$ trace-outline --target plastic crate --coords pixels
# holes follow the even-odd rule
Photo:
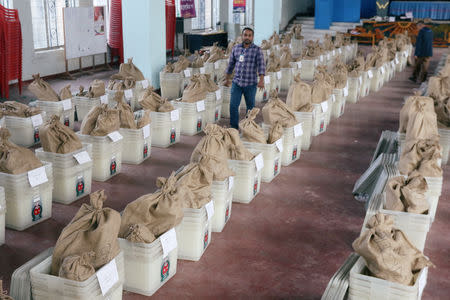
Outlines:
[[[303,134],[302,136],[301,149],[304,150],[308,150],[310,149],[312,133],[312,129],[313,121],[314,111],[310,112],[293,112],[296,117],[297,121],[302,123]]]
[[[450,129],[438,128],[438,130],[440,137],[440,143],[442,150],[442,163],[443,165],[447,164],[449,160],[450,146]]]
[[[170,100],[173,100],[178,98],[181,97],[182,90],[182,86],[184,79],[182,73],[168,73],[160,72],[159,76],[160,76],[161,97],[166,98]]]
[[[122,251],[114,258],[117,269],[119,280],[109,289],[107,293],[103,296],[97,276],[98,270],[96,273],[86,280],[81,282],[67,279],[61,277],[50,275],[52,256],[50,256],[34,267],[30,271],[32,294],[34,300],[62,299],[67,300],[79,300],[84,299],[101,300],[105,299],[118,300],[122,299],[123,286],[124,280],[124,256]]]
[[[328,108],[326,112],[326,124],[328,125],[330,124],[332,111],[333,105],[332,97],[331,94],[328,100],[327,99],[328,107]]]
[[[262,170],[261,179],[264,182],[271,182],[276,176],[280,174],[281,168],[281,156],[282,154],[277,147],[276,143],[270,144],[265,144],[243,141],[244,146],[251,152],[256,155],[262,152],[264,160],[264,166]],[[278,141],[281,141],[277,143],[282,143],[283,137]]]
[[[221,116],[225,118],[230,118],[230,109],[231,91],[231,87],[221,86],[220,87],[222,97],[222,101]]]
[[[151,138],[151,142],[153,147],[160,147],[165,148],[177,143],[180,141],[181,124],[180,117],[180,110],[176,109],[175,111],[169,112],[150,112],[151,120],[151,132],[152,130]]]
[[[6,227],[20,231],[46,220],[50,218],[52,214],[52,195],[53,183],[52,164],[44,162],[45,171],[48,181],[32,188],[28,179],[28,172],[16,175],[0,173],[0,186],[3,186],[5,190],[6,204],[7,208],[6,217]]]
[[[132,91],[131,92],[131,97],[126,97],[126,93],[130,93],[125,90],[121,91],[125,93],[123,97],[126,103],[130,105],[132,111],[136,110],[134,109],[139,109],[138,106],[138,96],[135,88],[133,88],[128,90]],[[110,90],[106,89],[106,94],[108,97],[108,107],[112,108],[116,107],[116,102],[114,99],[116,91],[117,90]]]
[[[11,136],[10,136],[9,140],[14,143],[20,146],[26,147],[30,147],[40,143],[40,139],[39,130],[42,124],[37,126],[33,126],[32,117],[28,117],[26,118],[10,116],[4,116],[4,125],[9,131]],[[45,117],[45,113],[41,113],[41,118],[44,119]]]
[[[43,148],[36,149],[35,152],[36,156],[41,160],[51,162],[53,171],[54,182],[53,195],[53,201],[65,204],[69,204],[91,193],[92,173],[92,169],[93,165],[92,161],[86,162],[82,164],[78,163],[74,156],[79,153],[85,151],[92,157],[92,144],[84,144],[82,148],[73,152],[65,154],[60,154],[49,152],[44,152]]]
[[[121,172],[122,160],[122,152],[123,138],[115,142],[114,142],[107,136],[96,136],[84,135],[78,132],[76,132],[82,142],[92,144],[92,159],[93,163],[92,176],[93,180],[100,181],[105,181]]]
[[[362,75],[358,77],[348,77],[348,95],[346,99],[346,101],[347,101],[351,103],[355,103],[358,101],[360,93],[360,85],[362,85]]]
[[[292,55],[296,56],[301,55],[303,47],[303,39],[298,39],[292,38],[291,41],[291,47]]]
[[[288,91],[291,84],[293,80],[293,69],[291,68],[282,68],[281,70],[282,78],[281,76],[280,89],[282,91]]]
[[[151,153],[152,139],[151,135],[150,124],[148,124],[148,129],[149,135],[145,137],[144,132],[145,128],[135,129],[130,129],[120,128],[119,132],[123,136],[122,153],[122,163],[133,164],[139,164],[150,157]]]
[[[302,66],[301,75],[301,79],[304,80],[313,81],[314,78],[315,68],[319,62],[318,63],[318,59],[303,59],[302,61],[301,59]]]
[[[220,90],[216,93],[208,93],[205,101],[205,105],[206,113],[205,120],[206,124],[215,123],[216,123],[220,120],[222,107],[222,101],[221,90]],[[217,99],[216,95],[219,95],[220,97],[221,98]]]
[[[186,135],[192,136],[202,132],[205,125],[205,121],[207,113],[204,99],[203,102],[203,106],[204,110],[198,111],[199,106],[198,102],[191,103],[178,101],[171,101],[175,108],[179,109],[180,113],[181,125],[181,134]]]
[[[64,99],[68,102],[59,101],[57,102],[47,101],[43,101],[37,100],[36,103],[37,107],[44,111],[46,116],[45,121],[51,118],[52,115],[56,115],[60,117],[60,122],[65,125],[72,129],[74,128],[74,122],[75,108],[73,104],[72,99]],[[65,107],[63,106],[68,105]]]
[[[295,135],[296,131],[294,127],[284,128],[283,139],[283,151],[281,155],[281,162],[282,166],[288,166],[300,158],[301,152],[302,135],[299,131],[298,127],[303,131],[302,127],[302,123],[298,123],[297,132],[298,136]],[[262,127],[265,133],[268,135],[271,126],[263,123]]]
[[[267,72],[267,75],[270,76],[270,85],[268,89],[266,87],[266,94],[264,98],[264,100],[269,99],[267,98],[269,95],[271,90],[275,90],[278,92],[279,92],[281,88],[281,84],[282,74],[281,70],[277,72]]]
[[[75,96],[72,98],[76,109],[77,114],[77,118],[79,122],[83,121],[86,116],[93,107],[102,105],[101,104],[101,99],[100,97],[94,98]]]
[[[360,257],[350,271],[349,283],[348,300],[355,300],[420,300],[427,282],[428,268],[422,269],[413,286],[409,286],[377,278],[373,276],[363,275],[367,268],[366,262],[363,257]]]
[[[328,101],[323,101],[327,103],[326,106],[327,107],[325,112],[324,109],[325,105],[319,104],[313,104],[314,108],[313,122],[312,125],[312,136],[317,136],[322,133],[325,132],[328,126],[328,123],[326,122],[327,118],[327,112],[331,109],[328,105]]]
[[[214,64],[214,79],[217,83],[217,81],[226,71],[226,67],[227,69],[229,60],[227,59],[223,59],[216,61]]]
[[[331,113],[333,118],[338,118],[342,116],[345,110],[346,97],[344,95],[344,89],[333,89],[334,101],[332,99],[332,108]]]
[[[426,193],[427,196],[441,196],[442,192],[443,178],[442,176],[440,177],[425,177],[428,186],[428,190]]]
[[[371,79],[370,77],[370,73],[368,73],[368,77],[370,82],[370,91],[372,92],[376,92],[381,89],[381,88],[383,85],[383,77],[381,73],[380,68],[371,68],[370,71],[372,75]]]
[[[5,222],[6,206],[5,193],[4,188],[0,186],[0,246],[4,244],[5,242],[5,227],[6,223]]]
[[[147,296],[151,296],[169,280],[176,274],[177,268],[177,248],[173,249],[166,257],[163,257],[163,251],[160,238],[158,238],[151,243],[133,243],[125,239],[119,238],[119,243],[124,256],[124,290]]]
[[[260,191],[262,170],[257,170],[255,162],[255,158],[249,161],[235,160],[228,160],[228,164],[229,168],[235,172],[234,183],[233,198],[233,202],[244,203],[250,203],[259,192]]]
[[[184,208],[184,216],[182,222],[175,228],[176,230],[178,249],[178,259],[197,261],[199,260],[211,242],[211,236],[212,222],[208,218],[205,206],[201,207],[203,208],[198,209]]]
[[[211,187],[211,198],[214,203],[214,215],[211,220],[213,232],[221,232],[230,218],[231,216],[232,205],[234,185],[234,176],[232,180],[228,178],[222,181],[213,181]]]

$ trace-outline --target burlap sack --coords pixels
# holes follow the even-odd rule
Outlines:
[[[53,253],[51,272],[52,275],[58,275],[62,262],[66,257],[76,255],[82,255],[87,252],[94,251],[95,257],[91,261],[93,267],[97,270],[110,261],[119,254],[120,250],[117,238],[119,232],[121,220],[120,214],[116,211],[110,208],[103,208],[103,202],[107,199],[103,189],[90,194],[90,204],[83,204],[69,224],[63,229],[56,243]]]
[[[394,222],[391,216],[378,213],[368,221],[367,226],[368,230],[364,232],[353,242],[352,246],[355,251],[365,259],[369,271],[376,277],[386,280],[406,285],[414,285],[415,276],[424,268],[433,264],[413,245],[402,231],[393,227]]]
[[[298,123],[294,114],[292,110],[279,98],[278,99],[278,94],[275,90],[270,91],[270,96],[268,101],[262,109],[263,119],[265,124],[273,125],[278,122],[285,128],[293,127]]]
[[[153,87],[149,86],[141,95],[138,101],[139,103],[144,109],[157,112],[167,112],[171,111],[175,109],[171,103],[165,98],[163,98],[158,94],[154,91]]]
[[[36,107],[30,107],[24,104],[14,101],[6,101],[2,103],[0,103],[0,118],[4,116],[11,116],[27,118],[37,114],[42,113],[40,109]]]
[[[194,54],[194,58],[190,65],[193,68],[200,68],[204,66],[204,64],[203,60],[200,55],[198,51],[196,50]]]
[[[291,29],[294,34],[294,37],[297,39],[302,39],[304,38],[301,33],[302,29],[302,25],[301,24],[297,24]]]
[[[272,35],[269,39],[270,42],[271,40],[272,45],[276,45],[280,44],[280,38],[278,34],[277,34],[275,30]]]
[[[201,54],[201,58],[204,64],[205,63],[206,63],[210,56],[210,53],[205,51],[203,54],[202,56]]]
[[[40,77],[40,73],[32,75],[34,81],[28,86],[28,90],[39,100],[44,101],[58,101],[60,100],[57,93],[52,89],[50,85],[41,78]]]
[[[242,139],[245,141],[259,143],[266,144],[266,140],[263,129],[255,121],[255,119],[260,110],[259,108],[254,108],[247,112],[246,118],[240,121],[239,124],[242,134]]]
[[[40,127],[40,137],[42,146],[45,152],[49,152],[61,154],[65,154],[70,153],[82,148],[82,144],[80,140],[73,130],[66,126],[61,123],[59,117],[54,114],[51,118]]]
[[[332,91],[332,87],[325,81],[322,74],[318,73],[315,74],[315,79],[312,85],[312,92],[311,99],[312,103],[316,104],[320,104],[322,102],[327,100],[330,96]]]
[[[173,73],[179,73],[186,69],[190,66],[190,61],[184,56],[179,56],[178,61],[174,64],[174,68]]]
[[[450,127],[450,96],[445,98],[442,101],[434,100],[435,112],[436,112],[437,120],[439,125],[445,127]]]
[[[205,136],[201,139],[194,149],[191,156],[191,162],[199,162],[204,155],[209,156],[210,160],[213,161],[212,167],[213,175],[213,180],[218,181],[222,181],[229,177],[235,175],[233,171],[228,167],[227,158],[228,151],[227,145],[224,139],[225,129],[216,124],[208,124],[204,129]]]
[[[442,176],[442,169],[438,166],[438,161],[441,157],[441,148],[439,143],[439,139],[437,137],[430,139],[423,139],[415,141],[409,141],[405,142],[402,153],[399,160],[398,167],[400,173],[407,176],[415,170],[418,170],[421,175],[425,177],[438,177]]]
[[[260,48],[263,50],[267,50],[271,49],[271,45],[270,42],[269,42],[266,40],[262,40]]]
[[[97,98],[102,96],[105,95],[105,83],[101,80],[97,80],[97,79],[92,82],[91,82],[88,93],[88,97],[91,98]]]
[[[10,136],[8,129],[4,128],[0,128],[0,172],[4,173],[13,174],[21,174],[37,168],[43,166],[39,159],[35,155],[31,150],[18,146],[8,140]]]
[[[79,86],[79,90],[76,94],[76,96],[85,97],[89,96],[88,95],[88,91],[85,91],[84,86]]]
[[[437,76],[433,76],[429,78],[427,90],[429,96],[436,100],[442,101],[440,100],[442,100],[446,97],[450,96],[450,74],[446,74],[445,70],[440,72]]]
[[[276,72],[280,71],[280,58],[273,52],[271,52],[269,56],[267,65],[266,70],[267,74],[269,72]]]
[[[224,58],[225,56],[224,52],[221,48],[217,46],[217,43],[214,43],[214,44],[210,51],[210,55],[206,62],[211,63],[213,63]]]
[[[323,78],[323,79],[330,87],[330,96],[332,91],[332,90],[335,86],[335,82],[334,77],[331,73],[328,72],[327,67],[323,65],[320,65],[316,67],[316,73],[315,71],[314,79],[318,79]]]
[[[119,237],[124,238],[128,237],[133,238],[139,237],[147,243],[151,243],[154,239],[180,223],[183,217],[183,208],[184,186],[178,183],[174,172],[169,178],[158,177],[157,182],[157,186],[159,190],[152,194],[143,195],[134,201],[128,204],[122,214]],[[130,231],[130,227],[137,224],[141,226],[135,227]],[[144,226],[148,231],[138,230],[143,228]],[[148,232],[152,234],[147,236]]]
[[[123,63],[121,64],[119,69],[119,73],[112,76],[111,75],[111,79],[118,79],[123,80],[128,77],[132,77],[135,81],[140,81],[145,79],[145,78],[141,71],[133,64],[132,59],[133,58],[128,58],[128,62],[127,63]]]
[[[202,78],[201,74],[196,74],[191,77],[191,81],[189,85],[187,86],[183,92],[182,98],[181,102],[196,102],[201,100],[205,100],[208,92],[208,87],[205,82]]]
[[[286,101],[286,105],[293,111],[311,112],[313,109],[311,102],[311,89],[310,85],[305,82],[301,81],[300,74],[297,74],[294,78],[293,82],[289,88]]]
[[[268,144],[272,144],[274,143],[282,137],[284,132],[282,124],[280,122],[276,121],[276,122],[272,124],[269,130],[269,133],[267,141]]]
[[[243,160],[248,161],[252,160],[254,156],[243,144],[241,140],[239,135],[239,131],[233,128],[226,128],[223,137],[224,141],[227,146],[227,155],[228,159],[235,160]]]
[[[123,238],[133,243],[150,243],[150,242],[155,240],[156,238],[152,232],[143,224],[134,224],[129,226],[128,230],[124,233]]]
[[[280,68],[290,68],[290,62],[292,61],[292,57],[290,48],[285,46],[281,49],[281,51],[280,64]]]
[[[174,69],[174,64],[173,64],[170,62],[169,61],[163,69],[162,72],[165,73],[173,73]]]
[[[70,90],[71,85],[66,85],[65,87],[61,89],[59,96],[60,100],[64,100],[73,98],[72,97],[72,94]]]
[[[100,106],[96,106],[91,109],[87,115],[83,120],[80,129],[81,133],[83,134],[95,136],[105,136],[113,131],[117,131],[120,127],[119,111],[116,109],[112,109],[108,108],[107,104],[103,104]]]
[[[214,81],[210,74],[200,74],[200,77],[199,75],[200,80],[204,82],[204,84],[209,92],[214,92],[220,89],[219,88],[219,87]]]
[[[144,110],[144,111],[143,115],[139,118],[137,120],[137,125],[136,125],[138,129],[143,128],[145,126],[150,124],[151,122],[150,114],[150,110]]]
[[[79,255],[73,255],[65,257],[61,264],[58,276],[71,280],[80,281],[84,281],[88,279],[95,274],[95,270],[92,263],[95,257],[95,252],[91,251],[90,252],[86,252]]]
[[[386,186],[386,201],[385,208],[391,210],[422,214],[427,212],[429,208],[429,204],[425,196],[428,189],[428,186],[425,178],[416,171],[413,171],[406,180],[403,176],[395,177],[389,180]]]
[[[213,179],[212,160],[211,162],[207,156],[202,156],[200,162],[196,163],[191,163],[187,165],[176,175],[177,181],[183,188],[185,192],[183,196],[184,207],[189,208],[200,208],[211,201],[211,186]]]
[[[438,136],[437,123],[436,112],[435,114],[433,99],[429,97],[416,97],[416,101],[412,102],[409,110],[407,130],[406,131],[406,140],[409,141],[420,139],[432,138],[433,137]]]
[[[6,294],[6,292],[4,292],[3,287],[3,283],[1,279],[0,281],[0,300],[14,300],[14,299]]]
[[[325,34],[324,38],[323,39],[323,46],[326,51],[330,51],[334,49],[334,47],[331,36],[329,34]]]
[[[120,123],[120,128],[135,129],[137,128],[136,125],[133,112],[129,104],[124,101],[123,92],[121,91],[116,91],[114,96],[114,100],[116,103],[116,107],[114,107],[118,110]]]
[[[413,95],[415,96],[409,96],[405,101],[405,102],[400,111],[399,123],[399,127],[398,132],[402,133],[406,133],[406,131],[408,124],[409,116],[412,105],[420,96],[419,96]]]

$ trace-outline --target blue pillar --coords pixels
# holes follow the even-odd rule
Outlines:
[[[133,57],[133,62],[143,73],[146,78],[150,80],[152,85],[156,88],[159,88],[159,73],[166,63],[166,36],[165,13],[165,1],[160,0],[156,1],[140,0],[122,0],[122,20],[123,32],[124,54],[125,60],[130,57]]]
[[[361,0],[334,0],[333,11],[333,22],[360,22],[361,4]]]
[[[315,0],[315,28],[318,29],[329,29],[330,26],[332,21],[333,15],[333,0]]]
[[[280,16],[280,9],[281,7],[280,0],[258,0],[254,2],[254,23],[255,37],[254,42],[259,45],[263,39],[268,39],[272,35],[274,31],[279,32]]]

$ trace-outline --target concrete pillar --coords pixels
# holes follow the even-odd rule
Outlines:
[[[133,62],[143,73],[146,78],[150,80],[151,84],[156,88],[160,88],[159,77],[159,73],[166,63],[166,35],[165,12],[165,1],[131,0],[122,0],[122,20],[123,32],[124,54],[125,60],[130,57],[133,57]]]
[[[263,39],[267,39],[271,36],[274,31],[279,32],[280,17],[280,13],[281,5],[280,0],[258,0],[254,2],[254,23],[255,37],[254,42],[259,45]]]

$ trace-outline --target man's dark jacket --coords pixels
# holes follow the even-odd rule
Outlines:
[[[414,56],[421,57],[429,57],[433,56],[433,33],[431,29],[427,27],[423,27],[419,32],[418,36],[416,40],[416,45],[415,52]]]

